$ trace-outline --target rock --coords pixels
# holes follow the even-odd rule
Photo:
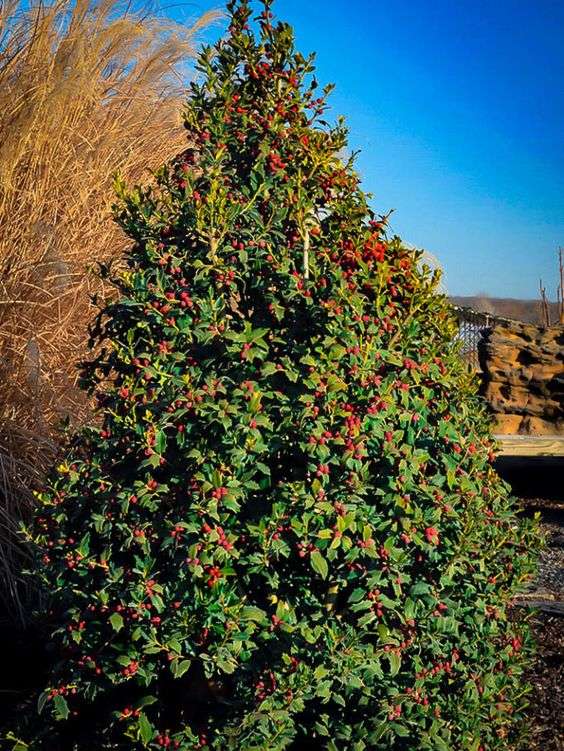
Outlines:
[[[564,548],[564,535],[558,535],[552,539],[549,544],[552,547],[557,547]]]
[[[563,425],[559,422],[556,422],[532,416],[523,416],[520,428],[520,433],[533,436],[547,436],[564,434],[562,430]]]
[[[505,434],[524,434],[544,436],[564,434],[564,325],[558,325],[546,328],[516,321],[503,320],[486,330],[478,346],[478,354],[483,377],[481,392],[496,416],[497,432]]]
[[[510,413],[525,413],[529,400],[529,393],[527,389],[510,384],[497,381],[493,381],[487,385],[484,395],[486,399],[495,412]]]
[[[499,414],[495,416],[495,425],[494,432],[503,435],[514,435],[519,432],[519,428],[523,419],[523,415],[507,414]]]

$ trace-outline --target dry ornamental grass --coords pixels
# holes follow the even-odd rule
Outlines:
[[[185,62],[194,56],[199,32],[219,15],[210,12],[188,26],[175,25],[144,6],[135,10],[115,0],[61,0],[50,5],[29,5],[23,1],[0,2],[0,576],[5,585],[0,594],[15,610],[21,609],[21,589],[18,573],[22,564],[15,526],[31,507],[34,487],[56,452],[55,429],[64,416],[80,420],[87,408],[76,386],[76,364],[85,352],[88,322],[92,317],[91,294],[100,291],[100,281],[90,272],[95,261],[105,262],[121,255],[127,242],[111,219],[112,177],[118,170],[128,182],[139,181],[186,146],[179,114],[189,72]]]

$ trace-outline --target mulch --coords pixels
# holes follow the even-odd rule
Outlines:
[[[533,688],[529,701],[528,717],[530,730],[529,751],[564,751],[564,618],[560,616],[541,615],[535,617],[533,624],[537,645],[537,653],[535,661],[527,677]]]
[[[537,646],[536,657],[526,677],[533,690],[529,697],[528,722],[530,730],[529,751],[564,751],[564,504],[542,499],[524,499],[524,508],[540,511],[542,516],[541,526],[546,538],[547,545],[541,554],[536,580],[526,597],[537,603],[545,603],[549,612],[537,611],[531,623]],[[561,608],[561,614],[555,615],[549,611],[555,608]]]

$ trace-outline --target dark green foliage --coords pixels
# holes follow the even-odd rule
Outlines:
[[[351,164],[340,161],[347,131],[322,122],[326,94],[316,94],[311,61],[294,52],[290,27],[272,24],[268,3],[259,19],[256,37],[247,27],[251,8],[243,1],[228,4],[232,17],[229,38],[201,55],[202,83],[194,86],[185,114],[190,149],[159,173],[151,189],[121,190],[120,222],[134,241],[123,272],[111,275],[120,295],[101,314],[95,336],[104,353],[84,371],[85,384],[97,396],[99,425],[77,434],[42,498],[33,536],[41,551],[41,574],[49,590],[58,662],[40,704],[39,730],[27,730],[32,749],[82,750],[179,748],[241,751],[315,748],[337,750],[508,749],[514,745],[525,691],[521,683],[522,647],[528,643],[527,629],[507,622],[506,602],[530,570],[527,531],[519,528],[505,486],[493,471],[487,418],[453,343],[456,328],[444,297],[436,293],[438,275],[424,266],[422,256],[387,236],[385,219],[372,215]]]

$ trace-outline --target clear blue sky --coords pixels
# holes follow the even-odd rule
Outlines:
[[[357,165],[377,212],[393,209],[392,228],[405,239],[434,253],[445,270],[447,290],[453,295],[484,292],[493,296],[536,297],[541,276],[551,299],[555,298],[557,281],[557,247],[564,244],[564,0],[276,0],[273,12],[294,26],[300,51],[316,51],[319,82],[338,86],[332,97],[332,115],[345,114],[350,128],[350,147],[361,150]],[[221,7],[221,0],[202,0],[168,10],[177,18],[188,18],[201,11]],[[210,36],[218,36],[225,24],[219,25]]]

